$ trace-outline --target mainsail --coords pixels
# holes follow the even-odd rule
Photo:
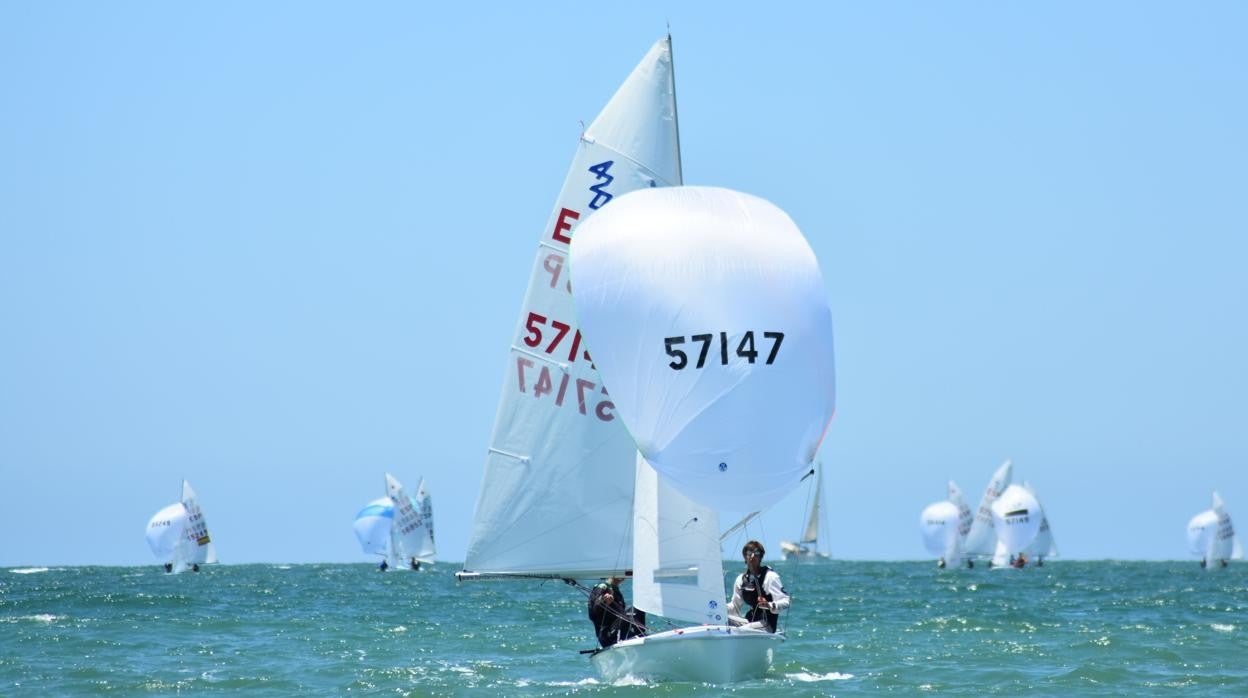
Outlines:
[[[948,483],[948,500],[958,508],[958,529],[960,541],[963,546],[972,526],[974,519],[974,515],[966,503],[962,492],[958,486],[954,481],[950,480]]]
[[[187,552],[184,561],[188,564],[218,563],[215,547],[208,532],[207,523],[194,491],[186,480],[183,480],[182,504],[185,508],[187,517],[184,545]]]
[[[541,238],[513,339],[462,575],[534,575],[584,578],[624,573],[630,564],[636,448],[592,362],[587,345],[574,319],[567,253],[575,228],[622,194],[636,189],[677,185],[682,181],[671,43],[669,38],[658,40],[581,137],[573,163]]]
[[[992,504],[1010,484],[1012,477],[1012,461],[1006,460],[1004,464],[997,469],[985,490],[964,544],[964,552],[968,555],[989,556],[994,553],[997,541],[992,513]]]
[[[1039,529],[1035,539],[1025,552],[1029,555],[1035,557],[1048,558],[1059,556],[1059,552],[1052,533],[1047,513],[1043,513]],[[1023,486],[1038,502],[1043,512],[1043,504],[1033,488],[1028,482],[1024,481]]]
[[[433,562],[434,545],[433,547],[431,507],[428,503],[418,506],[406,493],[400,482],[388,472],[386,476],[387,493],[393,505],[392,552],[401,564],[405,564],[414,559],[424,562]],[[419,490],[424,493],[423,479]],[[428,516],[421,510],[428,509]]]

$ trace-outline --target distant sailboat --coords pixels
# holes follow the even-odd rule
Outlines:
[[[820,552],[818,544],[821,524],[823,499],[822,490],[822,466],[816,466],[817,475],[814,498],[803,534],[797,543],[789,541],[781,541],[780,545],[783,558],[787,560],[804,560],[808,561],[830,559],[830,555],[825,552]]]
[[[149,520],[146,530],[146,540],[154,555],[164,562],[166,571],[176,573],[191,569],[198,570],[200,564],[209,564],[218,562],[214,545],[209,535],[205,518],[194,491],[184,479],[181,500],[161,509]]]
[[[969,557],[992,557],[995,552],[997,541],[992,512],[992,504],[1011,483],[1012,475],[1012,461],[1006,460],[995,472],[986,488],[969,531],[964,542],[964,553]]]
[[[921,512],[919,521],[921,533],[925,547],[930,554],[937,557],[939,566],[957,565],[961,558],[961,536],[959,532],[959,509],[953,502],[946,500],[930,504]]]
[[[364,553],[382,555],[382,569],[402,569],[419,567],[418,563],[434,563],[436,552],[434,538],[431,500],[421,479],[415,500],[408,496],[397,479],[386,473],[387,496],[369,502],[356,516],[353,528]]]
[[[1192,554],[1201,557],[1201,566],[1210,569],[1226,566],[1228,560],[1243,559],[1242,545],[1234,530],[1231,519],[1219,494],[1215,491],[1212,495],[1212,508],[1196,515],[1189,521],[1187,533],[1189,548]]]
[[[997,541],[992,562],[994,567],[1021,566],[1017,561],[1020,554],[1025,557],[1025,552],[1035,539],[1040,529],[1043,512],[1035,498],[1025,489],[1018,485],[1009,485],[991,505]]]

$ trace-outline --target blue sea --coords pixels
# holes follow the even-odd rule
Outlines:
[[[821,564],[777,563],[793,602],[785,642],[768,677],[732,686],[600,682],[580,651],[593,645],[583,594],[559,582],[455,582],[455,565],[441,563],[429,570],[380,574],[371,564],[217,565],[195,574],[166,575],[156,567],[0,568],[0,695],[342,694],[433,695],[781,695],[916,694],[1140,695],[1147,694],[1248,695],[1248,564],[1205,573],[1195,562],[1051,562],[1041,569],[938,571],[932,563],[833,561]]]

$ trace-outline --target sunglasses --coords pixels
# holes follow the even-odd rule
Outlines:
[[[757,557],[763,555],[762,551],[755,549],[752,549],[745,551],[745,557]]]

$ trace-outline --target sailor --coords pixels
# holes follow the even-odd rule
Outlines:
[[[734,616],[769,632],[776,632],[780,612],[789,608],[790,600],[778,574],[773,570],[760,564],[766,551],[760,542],[752,540],[743,545],[742,553],[747,569],[734,581],[733,596],[728,608],[730,619]],[[743,604],[751,607],[742,619],[741,609]]]
[[[196,563],[192,565],[192,571],[195,572],[201,571],[200,570],[198,563]]]
[[[383,559],[379,565],[379,571],[384,572],[388,569],[389,565],[387,560]]]
[[[410,566],[412,570],[420,570],[420,561],[413,557],[412,557],[410,562]]]
[[[944,558],[943,557],[938,560],[938,568],[942,569],[946,568],[946,562]]]
[[[173,568],[173,564],[170,562],[164,564],[164,569],[166,573],[171,573]],[[1202,561],[1202,565],[1203,567],[1203,563]]]
[[[591,589],[587,609],[589,618],[594,624],[596,637],[601,647],[606,648],[621,640],[645,634],[645,612],[625,606],[623,593],[618,585],[626,578],[617,576],[608,578]]]

